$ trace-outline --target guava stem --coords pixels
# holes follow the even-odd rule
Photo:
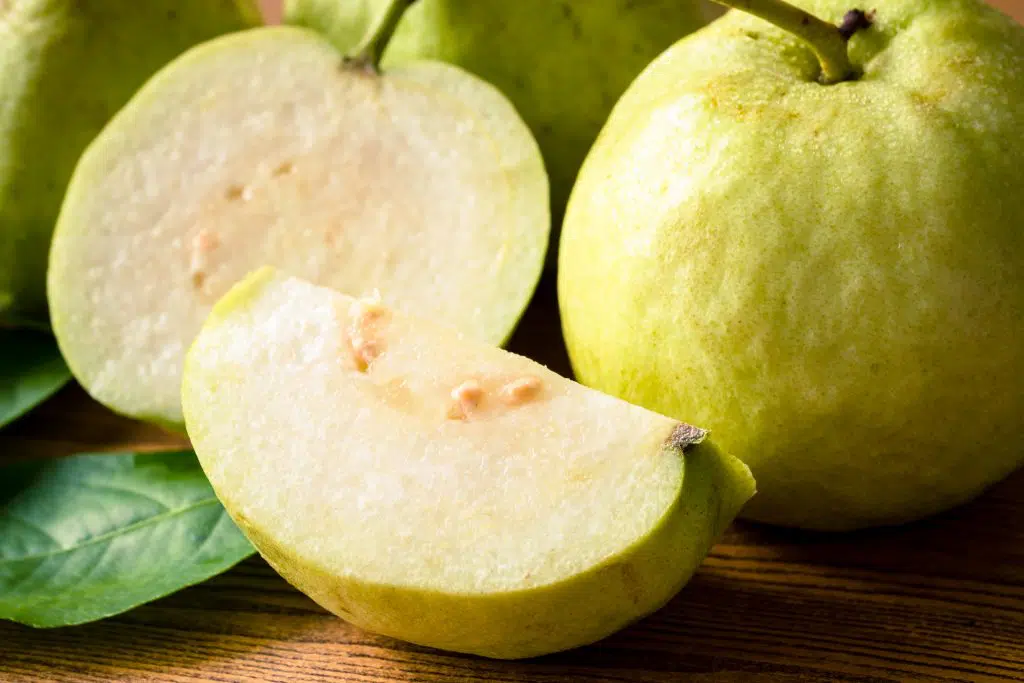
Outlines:
[[[386,9],[373,27],[363,39],[349,61],[374,71],[379,71],[380,62],[385,48],[392,37],[404,13],[417,0],[389,0]]]
[[[849,59],[847,48],[848,35],[844,34],[840,28],[782,0],[713,0],[719,4],[745,12],[765,20],[803,40],[814,52],[820,63],[822,71],[821,83],[832,84],[851,79],[856,76],[856,72]]]

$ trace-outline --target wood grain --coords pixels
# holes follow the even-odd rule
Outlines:
[[[224,682],[387,681],[477,682],[634,681],[665,683],[672,681],[1024,681],[1024,473],[1017,474],[972,504],[916,525],[845,535],[812,534],[737,522],[692,581],[665,609],[601,643],[574,651],[524,662],[498,662],[437,652],[365,633],[324,612],[256,558],[211,581],[106,621],[81,627],[42,631],[0,622],[0,681],[220,681]],[[54,456],[85,450],[179,446],[180,437],[115,416],[85,398],[81,390],[72,387],[0,435],[0,455]],[[512,348],[567,374],[568,364],[560,337],[552,283],[545,281],[512,342]]]

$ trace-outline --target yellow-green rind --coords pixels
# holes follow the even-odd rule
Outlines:
[[[278,271],[270,266],[261,266],[253,271],[229,289],[227,293],[220,298],[213,307],[204,327],[217,325],[230,315],[244,308],[253,300],[258,297],[265,286],[278,276]]]
[[[661,608],[685,585],[723,531],[755,489],[749,471],[736,459],[721,455],[713,445],[705,442],[677,456],[685,459],[684,475],[677,500],[647,537],[613,556],[597,567],[559,582],[530,589],[483,596],[445,593],[404,586],[374,584],[355,577],[334,577],[312,560],[290,553],[239,516],[232,517],[273,568],[326,609],[361,628],[424,646],[500,659],[519,659],[543,655],[593,643]],[[232,500],[226,499],[225,508],[232,514]]]

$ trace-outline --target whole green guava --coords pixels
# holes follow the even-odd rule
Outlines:
[[[976,0],[879,0],[867,27],[850,38],[847,55],[858,72],[851,80],[823,86],[819,61],[804,42],[766,22],[735,11],[672,47],[646,70],[618,103],[580,173],[567,209],[559,265],[559,296],[565,334],[575,370],[584,383],[666,414],[709,427],[719,445],[749,464],[760,486],[744,515],[776,524],[835,530],[909,521],[966,501],[1016,468],[1024,458],[1024,72],[1024,28]],[[840,0],[800,0],[799,6],[832,23],[852,8]]]

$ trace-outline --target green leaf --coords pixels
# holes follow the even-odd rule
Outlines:
[[[149,454],[80,455],[53,461],[20,463],[0,469],[0,617],[43,628],[79,624],[116,614],[219,574],[253,553],[253,548],[232,521],[215,496],[194,454],[190,452]]]
[[[24,330],[0,329],[0,427],[14,420],[50,396],[68,381],[71,375],[59,352],[54,338],[46,333],[34,330]]]

